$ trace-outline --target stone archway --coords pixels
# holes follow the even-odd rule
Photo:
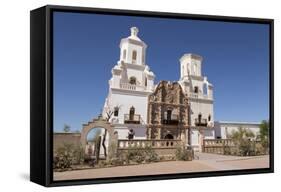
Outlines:
[[[80,141],[83,148],[84,149],[85,149],[87,141],[87,136],[89,132],[93,129],[97,128],[101,128],[105,129],[108,139],[108,144],[107,149],[104,149],[107,151],[107,155],[109,153],[109,149],[108,146],[112,143],[114,132],[114,128],[107,120],[103,119],[101,115],[96,119],[92,119],[94,120],[87,123],[88,124],[83,124],[83,128],[82,128]]]

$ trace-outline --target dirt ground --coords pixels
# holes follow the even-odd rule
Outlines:
[[[160,162],[148,164],[133,165],[127,166],[112,167],[108,168],[92,169],[70,171],[60,172],[54,172],[54,180],[64,180],[81,179],[98,178],[127,176],[144,175],[150,175],[167,174],[176,173],[199,172],[229,170],[246,169],[265,168],[269,168],[269,156],[242,157],[232,156],[228,156],[212,154],[202,153],[196,153],[196,160],[190,161],[178,161]]]

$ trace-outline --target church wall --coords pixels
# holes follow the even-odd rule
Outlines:
[[[118,139],[127,139],[129,129],[133,129],[135,133],[134,139],[146,139],[146,125],[137,125],[121,124],[115,124],[114,126],[114,130],[118,132]]]
[[[192,129],[191,132],[191,142],[192,146],[195,145],[199,145],[199,131],[195,129]]]
[[[201,150],[200,141],[202,139],[215,139],[215,130],[212,128],[207,128],[201,131],[203,135],[202,136],[198,129],[199,128],[191,128],[191,144],[193,148],[195,151],[199,151]]]
[[[204,130],[204,139],[215,139],[215,132],[213,128],[208,128]]]
[[[64,133],[54,133],[53,135],[53,139],[54,147],[52,148],[56,149],[60,147],[63,147],[65,143],[66,144],[72,144],[76,146],[79,146],[80,145],[80,141],[81,135],[80,133],[66,133],[62,132]]]
[[[137,96],[132,93],[130,94],[132,95],[128,95],[117,93],[118,94],[112,93],[111,96],[111,102],[110,104],[112,109],[116,106],[120,106],[118,117],[118,122],[116,123],[124,123],[124,114],[129,114],[130,108],[133,106],[135,109],[135,114],[138,115],[138,113],[141,117],[141,124],[145,124],[147,119],[147,96],[143,95],[144,96]]]
[[[137,82],[141,83],[136,85],[139,85],[144,86],[144,85],[143,81],[144,83],[143,71],[138,70],[134,69],[127,68],[127,72],[128,78],[132,77],[133,75],[135,78],[136,76]]]
[[[201,113],[202,115],[202,119],[208,119],[209,113],[211,116],[211,122],[215,121],[214,120],[213,109],[213,105],[212,103],[204,102],[203,101],[199,102],[191,100],[190,105],[191,103],[191,126],[195,126],[195,119],[198,118],[198,114]]]

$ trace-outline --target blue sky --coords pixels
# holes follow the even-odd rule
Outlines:
[[[111,69],[117,62],[119,58],[119,44],[121,39],[130,35],[130,27],[135,26],[139,28],[139,37],[148,45],[146,62],[156,75],[156,83],[162,80],[178,81],[180,76],[179,58],[185,53],[195,53],[203,56],[202,72],[214,86],[214,120],[249,121],[260,121],[269,117],[269,26],[264,24],[254,24],[205,21],[136,17],[54,12],[54,118],[54,131],[62,131],[64,123],[70,125],[72,131],[81,130],[82,124],[88,122],[100,113],[108,92],[108,81],[111,77]]]

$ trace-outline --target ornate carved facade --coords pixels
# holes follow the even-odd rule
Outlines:
[[[180,139],[185,142],[186,142],[189,137],[187,135],[187,130],[189,126],[189,108],[188,99],[185,95],[179,83],[175,82],[161,81],[156,87],[154,92],[149,96],[148,101],[148,115],[147,119],[148,124],[147,129],[147,135],[148,139]]]

